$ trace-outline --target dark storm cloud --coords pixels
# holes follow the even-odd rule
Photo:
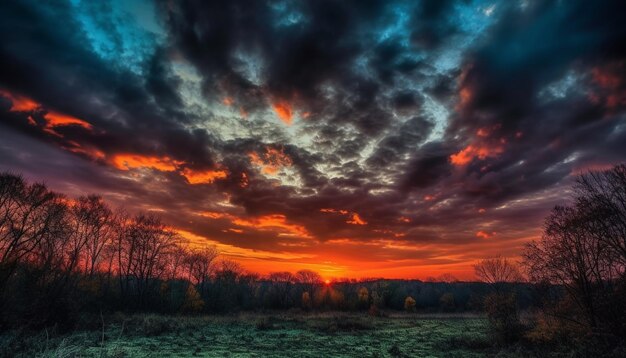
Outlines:
[[[242,102],[245,109],[259,108],[259,101],[270,102],[284,100],[305,111],[312,113],[311,120],[328,121],[334,125],[351,124],[366,136],[379,136],[393,120],[384,102],[396,77],[405,75],[417,66],[411,58],[414,49],[402,44],[398,34],[392,34],[382,41],[378,32],[396,22],[395,12],[402,2],[375,1],[346,1],[262,2],[232,1],[227,4],[201,1],[190,1],[170,6],[165,9],[173,46],[200,71],[204,79],[203,88],[207,96],[235,96]],[[394,105],[405,109],[417,106],[420,100],[416,94],[401,92],[394,97]],[[248,74],[240,70],[243,55],[258,68],[264,80],[263,84],[254,83]],[[359,68],[358,61],[367,62],[367,68]]]
[[[598,4],[582,1],[566,2],[533,2],[526,8],[511,6],[492,30],[488,43],[468,55],[459,85],[460,95],[459,114],[453,117],[448,134],[451,139],[460,133],[465,133],[465,144],[483,145],[492,150],[499,147],[502,153],[469,166],[470,174],[464,184],[465,194],[500,203],[513,197],[537,191],[555,184],[569,175],[574,167],[605,160],[611,162],[623,160],[614,156],[591,156],[587,153],[610,152],[618,148],[605,149],[611,136],[622,137],[623,114],[624,102],[617,101],[611,108],[605,101],[606,95],[593,72],[606,70],[616,84],[610,90],[611,95],[623,99],[624,63],[626,32],[620,15],[626,9],[621,1],[609,1]],[[477,133],[482,130],[484,138],[478,138]]]
[[[444,0],[440,1],[421,1],[414,11],[411,23],[412,27],[411,40],[416,44],[426,49],[432,49],[441,45],[445,39],[457,32],[458,28],[449,15],[451,13],[456,2],[451,0]]]
[[[400,184],[403,188],[426,188],[438,182],[444,177],[448,176],[450,172],[449,157],[449,149],[445,147],[442,143],[436,142],[425,144],[407,166],[405,175]]]
[[[209,135],[188,132],[182,126],[188,119],[179,111],[180,101],[174,89],[176,82],[162,64],[165,59],[162,51],[158,51],[149,59],[145,79],[129,71],[114,67],[89,50],[89,43],[84,32],[74,18],[71,6],[60,4],[35,6],[26,2],[9,2],[2,5],[2,24],[0,52],[0,82],[2,86],[16,93],[27,96],[44,105],[45,109],[52,109],[86,120],[98,130],[91,133],[65,133],[65,138],[61,142],[71,141],[93,144],[107,153],[124,152],[165,155],[173,155],[178,159],[208,166],[213,164],[208,148],[210,143]],[[21,126],[24,130],[35,129]],[[8,121],[12,126],[16,121]]]

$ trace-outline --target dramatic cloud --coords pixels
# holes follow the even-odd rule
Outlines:
[[[154,2],[150,0],[107,3],[80,0],[49,3],[26,0],[0,3],[0,170],[18,172],[74,196],[93,191],[126,210],[156,212],[194,245],[212,244],[253,271],[315,269],[327,276],[424,277],[449,272],[468,279],[474,260],[497,254],[516,257],[524,243],[540,234],[543,217],[553,205],[566,202],[571,181],[580,171],[605,168],[626,160],[626,27],[623,23],[624,1],[494,1],[478,0],[412,1],[311,0]]]

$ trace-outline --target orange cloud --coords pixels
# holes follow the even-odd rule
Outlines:
[[[323,208],[319,210],[321,211],[319,212],[330,213],[336,213],[343,214],[345,215],[349,213],[347,210],[340,210],[329,208]]]
[[[466,87],[465,87],[461,89],[459,93],[460,99],[460,107],[462,107],[466,105],[471,99],[472,93],[470,89]]]
[[[262,174],[268,174],[272,175],[277,173],[280,168],[284,167],[288,167],[292,165],[292,160],[284,151],[284,147],[279,149],[271,147],[266,147],[265,152],[261,155],[255,152],[248,153],[251,163],[261,167]]]
[[[206,212],[202,212],[198,213],[198,215],[209,218],[213,219],[230,218],[231,216],[230,214],[217,212],[205,211]]]
[[[228,175],[227,171],[223,170],[214,170],[196,171],[186,168],[180,174],[185,177],[190,184],[209,184],[213,183],[216,179],[225,179]]]
[[[499,146],[491,147],[484,145],[469,145],[457,153],[450,156],[450,160],[452,164],[459,166],[465,165],[469,163],[473,160],[477,158],[483,160],[489,157],[495,157],[503,152],[503,148]]]
[[[49,112],[44,115],[46,122],[43,130],[53,135],[57,136],[62,137],[54,128],[58,127],[69,126],[78,126],[88,130],[92,130],[93,126],[89,123],[81,119],[60,113],[56,112]]]
[[[47,120],[47,126],[51,127],[68,126],[74,125],[82,127],[86,129],[91,130],[93,125],[83,120],[56,112],[50,112],[45,115],[45,119]]]
[[[353,213],[351,219],[346,221],[346,223],[356,225],[367,225],[367,222],[362,219],[357,213]]]
[[[223,104],[227,106],[231,106],[234,102],[234,100],[230,97],[225,97],[222,102],[223,102]]]
[[[180,229],[175,229],[175,231],[193,247],[204,247],[213,246],[217,248],[221,256],[232,258],[244,262],[250,261],[261,265],[265,264],[267,270],[267,260],[275,260],[274,262],[279,262],[287,260],[299,260],[305,258],[310,258],[314,255],[300,254],[295,254],[279,252],[273,252],[243,248],[227,244],[223,244],[215,240]],[[264,271],[254,269],[254,271],[264,273]]]
[[[0,95],[9,99],[12,104],[10,110],[20,112],[32,111],[40,108],[40,104],[29,98],[8,92],[9,91],[0,90]]]
[[[306,237],[310,237],[308,230],[303,226],[295,224],[289,223],[285,215],[279,214],[264,215],[264,216],[249,218],[241,218],[231,214],[222,212],[204,211],[197,214],[201,216],[212,219],[227,219],[233,224],[241,227],[245,227],[263,231],[271,231],[276,230],[284,234]],[[240,229],[234,229],[235,228],[227,230],[229,231],[239,233],[244,232]]]
[[[360,217],[358,213],[350,213],[349,211],[345,210],[341,210],[330,208],[323,208],[319,211],[325,213],[332,213],[344,215],[349,215],[350,217],[346,222],[346,223],[356,225],[367,225],[367,222]]]
[[[496,235],[496,233],[494,232],[490,233],[483,231],[479,231],[477,232],[476,233],[476,237],[484,239],[487,239],[492,237]]]
[[[247,174],[244,172],[242,172],[241,175],[240,185],[238,185],[242,188],[244,188],[248,187],[249,183],[249,180]]]
[[[481,137],[485,137],[489,136],[490,130],[486,128],[479,128],[476,133],[477,136]]]
[[[282,101],[280,101],[273,104],[273,108],[274,110],[278,116],[285,124],[290,125],[292,124],[293,115],[291,106],[287,103]]]
[[[233,219],[232,223],[239,226],[253,228],[259,230],[263,230],[267,229],[280,231],[284,234],[305,237],[310,237],[309,233],[304,226],[288,223],[286,216],[281,214],[275,214],[271,215],[267,215],[249,219],[237,218]]]
[[[144,168],[149,168],[167,172],[175,171],[179,165],[183,164],[185,162],[174,160],[168,157],[146,156],[138,154],[116,154],[111,159],[111,163],[115,168],[126,171],[131,169]]]
[[[56,136],[60,136],[61,135],[54,130],[55,127],[68,126],[79,126],[92,131],[92,125],[84,120],[64,114],[54,111],[49,111],[42,117],[46,120],[46,124],[43,129],[45,131]],[[0,95],[7,98],[11,101],[11,106],[10,111],[19,112],[27,112],[42,109],[41,104],[27,97],[1,90],[0,91]],[[30,115],[28,118],[29,124],[34,125],[38,125]]]
[[[102,160],[106,157],[105,153],[95,148],[91,147],[83,147],[78,143],[74,141],[69,141],[67,146],[63,146],[63,148],[71,152],[83,155],[88,157],[94,160]]]

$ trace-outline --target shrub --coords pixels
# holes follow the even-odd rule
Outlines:
[[[376,305],[372,304],[369,309],[368,312],[369,315],[373,317],[377,317],[381,316],[381,313],[379,309]]]
[[[359,308],[363,308],[364,309],[368,307],[369,301],[369,292],[367,288],[365,287],[360,287],[357,292],[358,298],[358,304]]]
[[[485,297],[485,308],[490,326],[490,329],[494,339],[498,344],[509,344],[518,340],[520,336],[522,329],[517,308],[516,297],[514,293],[506,293],[496,292],[490,294]]]
[[[312,308],[312,304],[310,295],[308,291],[304,291],[306,292],[303,292],[301,301],[302,307],[303,309],[308,311],[309,310]]]
[[[453,294],[451,293],[446,293],[441,296],[439,301],[440,303],[441,309],[446,312],[454,311],[455,309],[455,299]]]
[[[204,302],[200,296],[200,295],[196,289],[193,285],[189,284],[186,291],[184,303],[181,309],[184,312],[200,312],[204,306]]]
[[[416,308],[416,301],[411,296],[407,296],[404,302],[404,309],[408,312],[415,312]]]

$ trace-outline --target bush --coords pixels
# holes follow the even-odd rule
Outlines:
[[[181,311],[191,313],[200,312],[204,306],[204,302],[200,296],[200,295],[196,289],[193,285],[189,284],[186,291],[184,304],[181,308]]]
[[[368,312],[369,315],[373,317],[377,317],[381,316],[381,312],[380,311],[376,305],[372,304],[369,309]]]
[[[408,312],[415,312],[416,308],[416,301],[411,296],[407,296],[404,302],[404,309]]]
[[[307,311],[311,309],[312,308],[312,304],[310,295],[308,291],[305,291],[302,295],[301,303],[302,305],[302,309]]]
[[[520,338],[522,331],[522,326],[520,322],[516,301],[516,297],[514,293],[507,293],[497,292],[489,294],[485,298],[485,308],[490,326],[491,333],[496,343],[501,344],[510,344],[516,341]]]
[[[440,298],[440,305],[442,310],[446,312],[450,312],[455,310],[455,302],[454,295],[451,293],[444,293]]]

